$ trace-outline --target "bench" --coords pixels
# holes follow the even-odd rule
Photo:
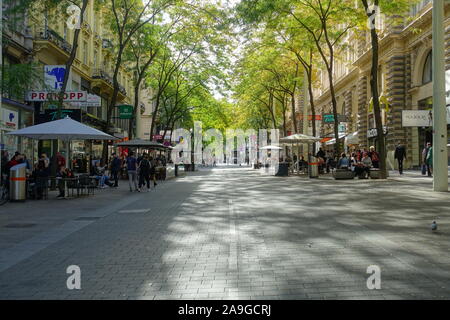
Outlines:
[[[339,180],[354,179],[355,175],[353,171],[346,169],[335,169],[337,170],[333,171],[333,175],[334,179]]]

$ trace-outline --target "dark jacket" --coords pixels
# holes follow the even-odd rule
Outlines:
[[[116,171],[114,172],[120,171],[121,167],[121,161],[118,157],[114,157],[112,161],[111,162],[111,171]]]
[[[403,160],[401,159],[406,159],[406,150],[404,146],[397,146],[395,150],[394,157],[396,159]]]

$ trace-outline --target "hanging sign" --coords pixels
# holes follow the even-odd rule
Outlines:
[[[134,109],[132,105],[120,105],[118,106],[119,110],[119,118],[122,119],[132,119],[133,117],[133,109]]]

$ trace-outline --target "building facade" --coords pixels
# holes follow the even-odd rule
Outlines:
[[[394,152],[396,145],[401,144],[406,145],[407,155],[407,165],[410,169],[421,165],[421,152],[426,142],[432,142],[432,127],[402,127],[402,110],[431,110],[432,106],[432,1],[426,0],[412,6],[410,14],[414,18],[409,24],[383,27],[380,32],[379,53],[379,89],[382,106],[382,117],[388,153],[387,166],[395,169]],[[351,136],[356,139],[347,147],[367,148],[378,145],[374,113],[371,104],[370,74],[371,64],[371,47],[369,29],[365,34],[349,34],[346,40],[346,50],[341,51],[335,69],[335,88],[338,105],[338,114],[342,115],[341,127],[343,136]],[[320,72],[315,90],[315,100],[318,113],[322,115],[332,113],[331,101],[327,72]],[[446,70],[450,70],[450,4],[446,4],[445,11]],[[334,137],[332,124],[327,124],[318,120],[321,137]]]

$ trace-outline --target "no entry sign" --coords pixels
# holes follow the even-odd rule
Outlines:
[[[45,101],[58,101],[59,97],[59,93],[57,92],[56,92],[31,91],[33,92],[28,92],[25,100],[28,101],[44,102]],[[85,102],[87,99],[87,92],[83,91],[78,91],[76,92],[65,92],[64,97],[64,101],[67,102]]]

